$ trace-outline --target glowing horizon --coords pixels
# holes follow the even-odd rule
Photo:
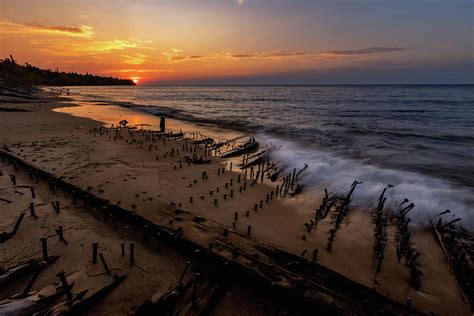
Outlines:
[[[361,73],[364,80],[389,77],[396,73],[400,81],[408,80],[418,73],[421,78],[431,76],[459,78],[465,81],[472,80],[468,72],[473,65],[472,18],[469,13],[473,6],[471,1],[437,1],[420,1],[416,4],[403,0],[396,4],[381,4],[374,0],[336,1],[329,3],[325,1],[244,0],[204,0],[199,2],[190,0],[162,1],[137,0],[132,3],[123,0],[77,1],[3,0],[0,16],[0,57],[4,58],[12,54],[20,63],[27,62],[39,67],[69,71],[86,72],[135,80],[140,83],[161,82],[196,82],[210,80],[226,82],[235,77],[244,82],[259,78],[263,80],[309,82],[323,78],[357,78],[356,74]]]

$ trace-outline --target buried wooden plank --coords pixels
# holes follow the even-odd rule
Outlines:
[[[66,293],[66,289],[61,285],[55,284],[51,284],[33,293],[29,293],[25,296],[23,292],[4,300],[0,301],[0,315],[31,315],[50,306]],[[75,285],[72,281],[78,276],[77,272],[68,276],[70,289]]]
[[[201,280],[197,277],[193,280],[193,284],[178,303],[174,310],[174,315],[192,316],[195,315],[205,315],[209,313],[212,308],[222,297],[225,292],[221,286],[209,280]]]
[[[60,256],[49,256],[46,261],[42,259],[44,258],[38,259],[33,259],[23,262],[21,262],[13,266],[5,268],[0,268],[0,286],[3,286],[13,280],[14,280],[23,275],[29,274],[31,271],[35,271],[40,270],[49,265],[55,262]]]
[[[78,314],[82,312],[99,301],[107,295],[111,291],[116,287],[125,279],[126,275],[119,276],[115,276],[110,278],[110,282],[93,290],[87,289],[80,292],[75,295],[71,300],[67,299],[63,299],[36,313],[35,312],[35,316],[58,315],[72,314],[73,315]]]
[[[432,222],[432,231],[435,238],[439,244],[448,263],[448,266],[451,272],[456,278],[458,282],[459,289],[465,301],[471,307],[471,311],[474,307],[474,267],[469,265],[467,256],[465,254],[469,252],[468,245],[463,244],[463,242],[455,242],[455,235],[462,235],[462,231],[453,228],[450,230],[443,228],[441,218],[436,225]]]
[[[16,233],[26,213],[22,212],[21,211],[20,215],[17,220],[12,231],[8,232],[9,233],[5,232],[0,233],[0,243],[6,242],[7,241],[13,237]]]

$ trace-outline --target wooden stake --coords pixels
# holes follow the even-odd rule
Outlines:
[[[97,256],[98,244],[99,243],[96,242],[92,243],[92,264],[96,264],[97,262]]]
[[[104,257],[102,253],[100,253],[99,256],[100,258],[104,268],[108,276],[109,275],[110,277],[111,273],[111,272],[108,265],[107,264]]]
[[[47,263],[48,257],[48,253],[47,238],[44,237],[40,239],[42,244],[42,249],[43,261],[46,261]]]

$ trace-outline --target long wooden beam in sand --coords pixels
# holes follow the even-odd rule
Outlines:
[[[432,231],[443,252],[448,263],[448,266],[451,272],[456,278],[458,282],[459,289],[466,303],[467,303],[473,311],[474,307],[474,289],[472,286],[472,282],[473,278],[472,273],[470,278],[465,275],[463,275],[462,270],[463,263],[462,260],[455,260],[460,258],[452,255],[451,254],[446,243],[445,245],[444,234],[443,229],[439,226],[430,221],[432,227]],[[470,268],[466,265],[466,270]]]
[[[305,259],[262,242],[258,242],[246,235],[235,231],[230,232],[225,226],[192,213],[178,210],[171,211],[163,210],[164,215],[169,215],[171,219],[179,213],[182,221],[194,222],[194,233],[204,233],[213,238],[212,247],[205,242],[189,238],[192,234],[175,227],[171,224],[167,226],[157,224],[132,211],[110,203],[110,201],[97,197],[82,189],[30,164],[8,152],[0,149],[0,154],[28,170],[29,168],[45,180],[54,180],[56,187],[70,193],[75,192],[76,199],[82,199],[90,205],[100,209],[106,207],[108,211],[128,224],[141,229],[147,224],[149,233],[159,234],[179,249],[194,256],[199,253],[198,261],[221,278],[229,282],[238,281],[267,292],[280,301],[289,303],[293,309],[308,313],[321,312],[325,314],[352,315],[356,314],[417,315],[421,313],[410,307],[395,301],[363,285],[357,283],[319,264],[310,262]]]

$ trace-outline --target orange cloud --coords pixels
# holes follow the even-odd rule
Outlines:
[[[137,65],[144,64],[146,61],[148,57],[147,55],[143,54],[136,54],[132,55],[122,55],[121,57],[125,58],[124,59],[124,63],[130,64],[133,65]]]
[[[78,26],[47,26],[40,24],[29,24],[15,23],[4,20],[0,20],[0,33],[8,33],[27,34],[40,33],[52,35],[59,35],[75,37],[81,37],[90,38],[94,33],[93,28],[89,26],[84,25]]]
[[[152,42],[148,41],[139,41],[125,40],[115,39],[113,40],[93,42],[83,47],[76,48],[78,51],[91,52],[102,52],[114,50],[122,50],[128,48],[141,48],[146,46],[144,45]]]

